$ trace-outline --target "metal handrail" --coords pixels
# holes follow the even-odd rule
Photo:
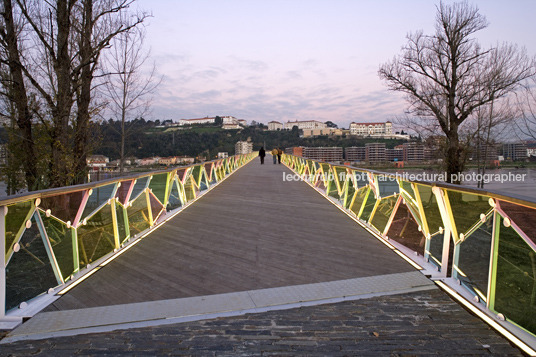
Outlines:
[[[61,187],[32,191],[8,196],[0,199],[0,206],[8,205],[22,201],[39,198],[43,198],[84,190],[91,189],[115,183],[137,179],[158,174],[167,173],[192,167],[220,162],[226,158],[221,158],[214,160],[191,164],[186,166],[177,166],[165,169],[130,174],[112,178],[86,183]]]
[[[517,299],[516,303],[496,309],[498,269],[500,264],[498,257],[505,254],[518,256],[520,266],[532,266],[535,273],[536,242],[534,238],[535,232],[524,232],[526,220],[536,221],[536,201],[531,198],[509,195],[500,192],[440,182],[411,181],[399,175],[334,163],[322,162],[285,153],[282,161],[298,175],[309,174],[308,179],[302,178],[380,240],[419,269],[426,265],[428,274],[440,280],[454,279],[459,282],[454,289],[462,288],[464,294],[475,294],[468,303],[504,320],[508,328],[528,338],[536,347],[536,325],[513,305],[521,306],[536,299],[536,279],[530,272],[524,273],[525,284],[533,283],[532,294],[529,298],[522,295],[508,298]],[[378,175],[384,175],[397,180],[398,192],[381,197]],[[472,283],[473,269],[477,269],[480,277],[487,268],[487,290],[481,291]],[[367,173],[368,185],[350,190],[352,172]],[[408,212],[403,211],[403,227],[398,234],[396,228],[391,231],[395,216],[403,205]],[[472,237],[483,226],[491,236],[491,240],[478,243]],[[483,260],[476,249],[470,245],[466,246],[466,241],[482,245],[481,249],[489,249],[491,256]],[[405,241],[403,234],[411,220],[418,226],[418,232],[414,227],[413,237]],[[504,202],[518,206],[518,210],[511,211],[513,218],[508,216],[508,206],[501,207]],[[343,183],[334,178],[341,169],[348,171]],[[513,289],[501,287],[500,293],[502,301]],[[500,242],[515,252],[499,253]],[[509,282],[513,286],[520,283],[513,277]],[[517,244],[511,245],[507,239],[515,239]],[[461,207],[465,208],[462,213],[453,210]],[[468,196],[454,196],[454,191]],[[530,259],[521,253],[529,251]],[[478,206],[471,207],[472,202],[479,202]],[[467,264],[468,257],[473,260],[471,264]],[[428,196],[426,203],[421,194]],[[405,191],[408,184],[412,192]],[[465,261],[459,261],[462,253]],[[441,225],[437,231],[438,219]],[[490,221],[493,229],[490,233]],[[521,292],[524,285],[518,287]],[[364,207],[368,207],[365,215]],[[526,309],[536,309],[530,306]]]
[[[40,291],[40,278],[46,279],[49,290],[54,291],[71,286],[98,269],[100,264],[112,258],[170,218],[186,205],[193,203],[202,192],[218,184],[237,169],[254,158],[256,153],[238,155],[190,165],[133,174],[90,183],[43,190],[11,196],[0,200],[0,321],[6,320],[5,307],[19,306],[47,291]],[[11,272],[24,273],[10,283],[22,284],[31,288],[20,297],[12,288],[10,296],[7,300],[7,269]],[[91,257],[86,257],[84,245],[88,242],[96,248],[103,237],[109,244],[92,253]],[[68,206],[52,207],[43,204],[43,198],[57,198],[57,202],[63,202]],[[139,185],[134,194],[135,180],[145,177],[149,178],[143,187]],[[35,249],[47,255],[39,258],[27,249]],[[110,187],[104,195],[94,191],[102,187]],[[120,195],[118,190],[125,181],[129,183]],[[74,192],[82,193],[73,200],[69,195]],[[96,225],[104,227],[96,232],[90,228]],[[27,264],[33,269],[31,274],[26,274]],[[188,172],[188,176],[176,175],[182,171]],[[20,251],[28,251],[28,255],[18,255]],[[8,236],[6,223],[11,223]],[[38,229],[27,231],[34,224]],[[92,193],[98,197],[91,202]],[[155,182],[151,177],[162,177]],[[6,222],[12,216],[16,221]],[[56,226],[62,231],[59,237]]]
[[[532,208],[536,208],[536,198],[510,193],[507,195],[500,191],[480,188],[437,181],[405,180],[408,182],[436,187],[444,188],[461,192],[465,192],[479,195],[492,196],[499,199]],[[390,172],[379,171],[367,168],[361,168],[335,162],[315,160],[290,154],[284,154],[286,155],[300,159],[312,161],[323,164],[327,164],[333,167],[341,167],[362,172],[367,172],[376,175],[382,175],[396,178],[398,174]]]

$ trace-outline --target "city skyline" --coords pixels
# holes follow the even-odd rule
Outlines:
[[[163,80],[154,97],[149,119],[174,120],[219,115],[230,115],[240,118],[266,123],[270,121],[307,120],[331,121],[346,128],[351,121],[370,122],[392,121],[403,114],[407,106],[402,95],[389,91],[377,76],[378,66],[399,54],[408,33],[423,30],[425,34],[433,34],[437,2],[426,0],[413,0],[408,2],[386,1],[237,1],[220,2],[211,0],[192,2],[180,1],[140,0],[137,7],[152,13],[147,26],[146,46],[151,48],[152,57]],[[503,42],[513,43],[526,48],[529,55],[536,54],[536,46],[530,37],[535,31],[531,15],[536,12],[536,2],[525,0],[509,2],[479,0],[470,2],[478,7],[489,23],[489,27],[477,33],[477,38],[484,48]]]

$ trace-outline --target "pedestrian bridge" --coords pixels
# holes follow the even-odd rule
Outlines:
[[[445,184],[409,181],[401,177],[283,155],[283,165],[260,164],[253,153],[206,163],[77,186],[30,193],[0,201],[1,260],[0,323],[5,328],[14,328],[2,342],[6,346],[17,341],[182,322],[353,300],[439,290],[447,294],[525,352],[532,355],[536,346],[536,202],[486,191]],[[413,310],[427,309],[429,302]]]

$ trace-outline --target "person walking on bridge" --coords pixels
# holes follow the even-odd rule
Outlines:
[[[276,148],[274,148],[271,152],[271,154],[273,158],[273,164],[276,164],[277,162],[278,149]]]
[[[276,149],[278,150],[277,156],[278,160],[278,163],[281,164],[281,159],[283,152],[280,148]]]
[[[260,147],[262,148],[259,151],[259,155],[261,163],[261,165],[264,164],[264,159],[266,155],[266,153],[264,149],[264,147]]]

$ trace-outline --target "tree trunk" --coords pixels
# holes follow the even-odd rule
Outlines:
[[[125,134],[125,129],[127,110],[128,84],[129,85],[128,79],[130,75],[129,68],[127,68],[128,59],[129,51],[128,53],[129,45],[128,47],[129,40],[128,36],[124,38],[123,47],[120,59],[123,61],[122,65],[122,69],[123,73],[120,75],[122,87],[121,90],[122,90],[121,115],[121,140],[120,163],[120,174],[122,174],[124,170],[124,163],[125,159],[124,156]]]
[[[91,99],[91,85],[93,78],[91,56],[92,16],[93,4],[93,0],[85,0],[84,5],[83,26],[80,38],[80,54],[81,62],[85,63],[81,70],[80,79],[80,87],[77,93],[77,117],[75,133],[74,156],[74,184],[83,183],[87,177],[87,155],[89,139],[89,125],[90,117],[89,110]]]
[[[482,171],[482,177],[480,181],[480,185],[478,187],[483,189],[484,187],[485,182],[484,181],[484,177],[486,169],[486,164],[488,157],[488,152],[490,143],[491,132],[493,120],[494,110],[494,100],[492,100],[490,105],[489,120],[488,124],[486,126],[487,131],[486,133],[485,146],[486,144],[484,155],[484,163]]]
[[[122,175],[124,171],[125,153],[125,114],[124,109],[122,114],[121,129],[121,137],[120,158],[120,174]]]
[[[57,56],[54,62],[54,67],[57,83],[57,102],[55,107],[52,112],[54,124],[51,136],[52,140],[51,147],[52,152],[50,178],[50,187],[59,187],[68,185],[69,181],[69,137],[68,133],[69,125],[69,118],[73,102],[70,71],[71,67],[71,61],[69,53],[69,36],[71,24],[70,22],[71,4],[66,0],[58,0],[56,4],[57,6]]]
[[[463,150],[460,145],[458,131],[458,126],[454,124],[451,124],[451,128],[447,134],[447,150],[445,160],[445,164],[447,176],[447,182],[451,183],[460,184],[461,182],[459,174],[463,172],[464,168],[464,160],[462,156]]]
[[[27,187],[29,191],[38,189],[38,175],[36,165],[35,147],[32,130],[32,116],[29,107],[28,102],[18,47],[18,41],[14,23],[12,4],[11,0],[3,0],[4,8],[3,16],[5,23],[5,39],[11,82],[10,88],[12,97],[10,99],[14,104],[16,111],[16,122],[21,134],[21,159],[24,171]]]

